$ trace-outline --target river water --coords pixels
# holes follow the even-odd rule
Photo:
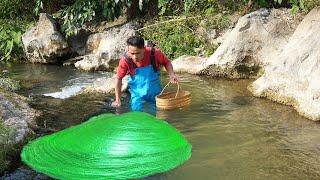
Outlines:
[[[164,119],[179,130],[193,146],[192,157],[183,165],[168,172],[153,176],[145,179],[191,180],[198,179],[320,179],[320,127],[319,123],[308,120],[300,116],[290,107],[278,104],[265,99],[253,97],[246,88],[253,80],[222,80],[183,74],[179,74],[182,89],[190,91],[192,95],[192,102],[190,106],[175,110],[157,112],[158,117]],[[18,92],[32,99],[31,107],[40,110],[44,113],[37,121],[39,126],[56,131],[78,124],[97,114],[106,113],[115,113],[120,114],[129,111],[129,96],[124,93],[123,100],[124,105],[120,110],[109,107],[114,97],[98,94],[82,96],[76,95],[83,88],[90,85],[94,79],[105,76],[109,76],[113,74],[104,72],[89,73],[81,72],[70,67],[65,67],[49,65],[22,64],[8,67],[10,77],[21,81],[23,88]],[[167,77],[163,75],[162,79],[163,85],[167,81]],[[176,90],[173,85],[171,90]]]

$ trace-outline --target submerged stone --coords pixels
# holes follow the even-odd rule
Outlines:
[[[191,146],[179,132],[165,121],[156,118],[146,113],[140,112],[132,112],[121,115],[103,114],[90,118],[87,122],[35,140],[25,146],[21,154],[22,161],[37,171],[44,173],[52,177],[60,179],[126,179],[139,178],[167,171],[176,167],[190,158],[191,154]]]

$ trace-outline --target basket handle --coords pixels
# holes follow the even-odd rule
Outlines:
[[[169,81],[162,90],[160,94],[158,95],[160,95],[164,92],[165,88],[167,88],[170,84],[172,82]],[[178,82],[177,85],[178,86],[177,91],[175,97],[176,98],[179,92],[180,88],[180,86]]]

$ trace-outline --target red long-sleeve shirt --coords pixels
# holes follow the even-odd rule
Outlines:
[[[128,63],[125,57],[122,57],[119,62],[116,78],[120,80],[122,80],[123,77],[128,74],[132,76],[133,75],[135,74],[134,68]],[[158,49],[155,49],[155,55],[156,65],[156,69],[159,70],[162,65],[166,67],[166,68],[171,65],[171,63],[167,57]],[[132,59],[133,63],[135,63],[138,68],[147,66],[151,64],[150,56],[151,54],[151,48],[149,47],[145,47],[144,56],[144,58],[138,62]]]

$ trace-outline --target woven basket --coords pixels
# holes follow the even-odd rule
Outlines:
[[[163,93],[163,92],[165,89],[170,83],[170,81],[163,89],[161,93],[157,96],[156,97],[156,104],[157,108],[165,110],[169,109],[173,109],[185,106],[190,104],[191,102],[191,93],[188,91],[180,90],[180,86],[178,83],[178,88],[176,92],[167,92]]]

